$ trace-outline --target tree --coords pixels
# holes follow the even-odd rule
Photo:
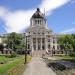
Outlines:
[[[73,41],[73,39],[72,35],[68,34],[64,35],[61,35],[58,39],[58,43],[60,46],[61,50],[64,50],[66,54],[67,55],[70,51],[71,50],[73,49],[72,45]]]
[[[73,39],[72,41],[72,45],[74,52],[75,50],[74,51],[75,48],[75,34],[72,34]]]
[[[3,44],[0,44],[0,50],[3,54],[4,45],[3,47]]]
[[[17,47],[23,45],[21,44],[22,42],[22,35],[20,34],[18,34],[14,32],[13,32],[11,33],[7,36],[7,38],[8,48],[10,48],[15,51],[16,51]]]

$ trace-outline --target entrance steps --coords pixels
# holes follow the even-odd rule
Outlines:
[[[36,50],[35,52],[35,49],[32,53],[32,56],[35,57],[42,57],[42,54],[45,54],[47,52],[44,50]]]

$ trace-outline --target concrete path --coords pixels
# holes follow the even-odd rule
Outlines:
[[[28,63],[27,69],[25,71],[23,75],[56,75],[55,72],[54,73],[52,69],[47,67],[45,63],[42,59],[42,58],[37,57],[33,57],[33,58],[30,63]]]

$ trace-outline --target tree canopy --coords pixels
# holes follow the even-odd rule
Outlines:
[[[7,36],[7,38],[8,48],[10,48],[14,50],[15,52],[17,48],[23,48],[22,39],[22,35],[14,32],[13,32],[11,33]]]
[[[75,34],[66,34],[59,36],[58,40],[58,44],[59,44],[61,49],[68,50],[74,50],[75,48]]]

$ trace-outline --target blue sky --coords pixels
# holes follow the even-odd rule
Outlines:
[[[31,16],[36,10],[37,7],[39,7],[43,13],[45,8],[45,11],[47,20],[48,28],[53,30],[54,33],[75,33],[75,0],[0,0],[0,33],[4,33],[15,32],[21,32],[25,30],[23,29],[25,29],[30,25],[29,21]]]

